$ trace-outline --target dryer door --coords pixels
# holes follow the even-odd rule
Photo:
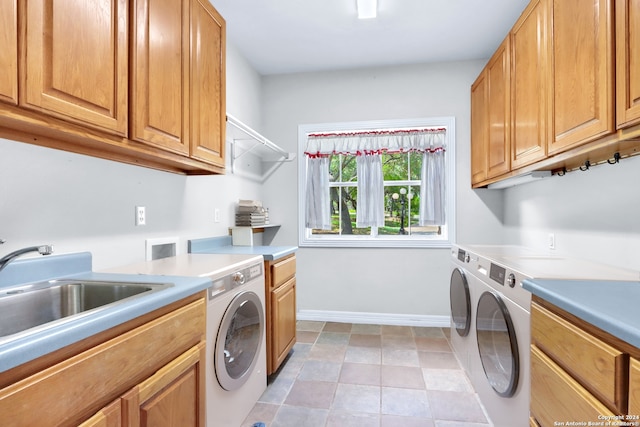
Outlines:
[[[216,376],[221,387],[229,391],[238,389],[248,380],[256,364],[258,357],[263,334],[265,329],[263,312],[261,302],[257,294],[253,292],[247,291],[239,294],[232,300],[223,317],[217,334],[214,356],[214,360]]]
[[[494,390],[502,397],[512,397],[517,387],[520,368],[518,346],[515,331],[508,308],[498,294],[486,291],[481,296],[478,302],[476,318],[477,343],[481,361],[487,379]]]
[[[452,321],[456,331],[461,337],[467,336],[470,330],[471,316],[471,305],[469,287],[467,279],[463,271],[458,268],[454,268],[451,275],[450,284],[450,300]]]

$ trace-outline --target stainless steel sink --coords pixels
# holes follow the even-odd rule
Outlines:
[[[68,280],[53,280],[35,284],[6,288],[0,288],[0,338],[15,334],[62,319],[70,319],[88,311],[111,307],[115,304],[119,303],[173,286],[172,284],[158,284],[100,281]]]

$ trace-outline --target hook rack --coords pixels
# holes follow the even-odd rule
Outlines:
[[[615,152],[612,157],[606,160],[607,161],[603,161],[596,163],[591,163],[588,159],[580,166],[576,168],[568,171],[566,167],[562,167],[562,169],[554,173],[558,176],[565,176],[567,172],[574,170],[578,170],[585,171],[589,170],[592,166],[596,166],[605,163],[613,165],[618,164],[622,158],[621,154],[619,152]]]
[[[621,157],[619,153],[620,152],[615,152],[617,153],[614,153],[613,159],[608,159],[607,162],[609,164],[616,164],[620,162]]]
[[[586,171],[590,169],[591,164],[589,160],[586,160],[583,165],[578,168],[582,171]]]

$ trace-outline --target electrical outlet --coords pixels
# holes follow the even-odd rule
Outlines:
[[[215,208],[214,213],[214,222],[218,223],[219,222],[221,221],[221,213],[219,208]]]
[[[549,249],[555,249],[555,234],[553,233],[549,233],[548,238],[548,245]]]
[[[136,212],[136,218],[135,222],[137,227],[138,226],[145,225],[146,223],[146,211],[144,206],[136,206],[135,210]]]

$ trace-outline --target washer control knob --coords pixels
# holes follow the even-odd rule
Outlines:
[[[465,261],[467,263],[471,262],[470,261],[470,255],[467,253],[465,256],[464,262]]]
[[[244,284],[246,280],[244,274],[240,273],[242,272],[237,272],[232,275],[232,279],[234,286],[240,285]]]
[[[508,283],[509,287],[514,288],[516,284],[516,279],[514,274],[512,273],[511,272],[508,276],[507,281],[507,285]]]

